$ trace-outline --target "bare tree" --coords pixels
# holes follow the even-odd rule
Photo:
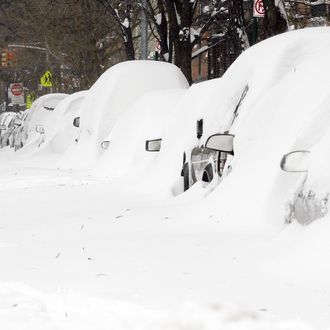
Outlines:
[[[121,37],[123,41],[125,46],[126,54],[128,60],[135,60],[135,51],[133,39],[133,31],[135,24],[133,23],[136,18],[137,13],[136,8],[136,1],[126,0],[122,1],[118,0],[97,0],[95,1],[103,5],[106,11],[110,13],[115,20],[121,32]]]
[[[60,90],[72,90],[89,88],[109,64],[109,57],[105,57],[109,52],[100,53],[97,46],[99,41],[107,35],[111,28],[113,32],[111,43],[106,45],[107,49],[118,49],[118,41],[120,33],[116,30],[113,17],[104,11],[104,6],[93,0],[60,0],[56,1],[48,0],[11,0],[9,5],[2,7],[4,12],[3,29],[0,24],[0,34],[6,36],[7,40],[4,45],[11,43],[15,43],[39,45],[47,50],[41,54],[36,51],[21,51],[17,53],[16,73],[23,64],[34,68],[29,76],[33,73],[33,80],[37,82],[41,72],[50,68],[53,72],[55,86]],[[30,55],[35,54],[35,62]]]

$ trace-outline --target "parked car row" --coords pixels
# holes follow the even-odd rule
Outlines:
[[[30,152],[41,151],[59,155],[57,166],[68,168],[93,168],[99,173],[114,178],[120,177],[130,181],[138,182],[147,189],[163,187],[175,195],[187,190],[197,183],[209,192],[216,191],[222,211],[233,214],[244,223],[249,216],[243,206],[233,210],[229,208],[228,199],[235,198],[243,205],[265,205],[274,202],[279,210],[288,200],[288,190],[297,189],[285,216],[287,224],[296,219],[299,223],[307,224],[327,214],[328,184],[321,197],[314,194],[315,190],[307,188],[312,179],[308,162],[316,151],[308,149],[314,145],[304,143],[308,138],[299,140],[300,149],[293,149],[302,125],[322,109],[315,102],[316,95],[326,100],[323,107],[326,108],[329,94],[321,78],[327,74],[323,61],[317,59],[329,50],[323,45],[322,52],[309,53],[309,49],[320,47],[314,31],[292,32],[284,38],[280,36],[263,42],[243,53],[222,78],[196,84],[190,87],[179,69],[168,63],[145,61],[124,62],[111,68],[100,77],[90,90],[69,95],[63,94],[49,94],[36,100],[31,109],[19,115],[9,114],[0,118],[0,132],[1,146],[10,146]],[[307,92],[306,80],[314,76],[317,71],[319,81],[313,83],[313,99]],[[330,33],[326,28],[317,32],[328,38]],[[298,176],[288,177],[286,172],[297,172]],[[294,51],[296,55],[288,58],[283,55]],[[261,59],[254,65],[250,64],[253,58]],[[275,59],[273,63],[266,62],[270,55]],[[305,136],[314,135],[313,130],[309,129]],[[264,213],[266,218],[276,215]],[[314,70],[309,72],[311,62]],[[322,132],[327,131],[324,125]],[[277,47],[269,47],[275,43]]]

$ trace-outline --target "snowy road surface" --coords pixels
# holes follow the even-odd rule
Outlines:
[[[315,234],[330,226],[321,221],[302,234],[303,227],[294,224],[279,231],[248,233],[227,230],[223,220],[205,210],[197,200],[173,199],[161,200],[158,196],[132,195],[117,187],[108,180],[90,176],[85,173],[32,167],[10,160],[9,152],[3,151],[0,176],[0,329],[94,329],[308,329],[325,328],[330,322],[330,299],[327,258],[330,254],[325,235],[323,240],[315,239]]]

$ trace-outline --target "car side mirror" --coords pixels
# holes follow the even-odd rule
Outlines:
[[[22,122],[22,120],[18,118],[15,118],[14,121],[14,125],[19,126],[21,126]]]
[[[149,152],[156,152],[160,151],[161,147],[161,145],[162,139],[156,139],[152,140],[147,140],[145,146],[145,150]]]
[[[78,128],[79,126],[80,128],[80,117],[75,117],[73,121],[73,126]]]
[[[234,155],[233,145],[234,135],[230,134],[214,134],[209,137],[206,142],[205,147],[212,150],[223,152],[233,155]]]
[[[44,128],[42,125],[37,125],[36,128],[36,132],[41,133],[39,134],[44,134],[45,133]]]
[[[103,141],[101,144],[101,148],[106,150],[107,149],[108,149],[110,145],[110,141]]]
[[[0,131],[6,130],[7,128],[7,126],[5,125],[0,125]]]
[[[299,151],[294,151],[284,155],[281,160],[280,165],[281,169],[286,172],[308,172],[308,169],[310,157],[310,151],[306,150],[297,150]]]

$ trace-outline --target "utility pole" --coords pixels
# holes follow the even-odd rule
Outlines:
[[[146,12],[147,0],[141,0],[141,19],[140,23],[141,35],[141,58],[142,60],[146,60],[148,55],[148,40],[147,42],[148,32],[147,17]]]

